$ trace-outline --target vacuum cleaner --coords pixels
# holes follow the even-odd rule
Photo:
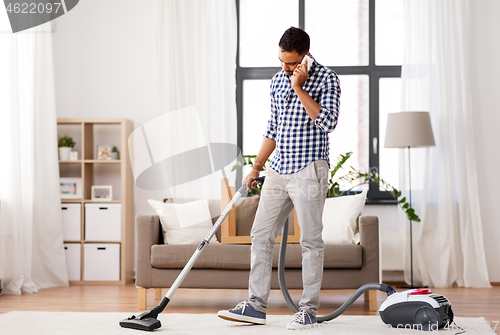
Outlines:
[[[439,329],[453,322],[453,314],[450,303],[445,297],[434,294],[428,289],[415,289],[402,292],[398,292],[388,285],[379,283],[370,283],[364,285],[355,291],[352,296],[335,311],[327,315],[317,317],[317,322],[320,323],[334,319],[343,313],[364,293],[371,290],[378,290],[387,293],[387,298],[380,307],[379,312],[382,320],[387,324],[397,328],[421,329],[427,331]],[[157,317],[163,311],[194,265],[208,243],[239,199],[247,194],[246,184],[243,184],[235,194],[216,222],[200,244],[166,294],[157,306],[137,316],[133,315],[119,322],[120,327],[147,331],[152,331],[162,326]],[[280,288],[288,305],[295,314],[299,309],[293,302],[286,287],[284,276],[284,268],[288,231],[288,219],[282,229],[282,239],[279,253],[278,274]],[[260,177],[254,180],[258,183],[263,183],[266,177]]]
[[[439,329],[452,324],[454,316],[449,300],[443,296],[435,294],[428,288],[423,288],[408,290],[399,293],[394,289],[388,285],[379,283],[370,283],[364,285],[355,291],[348,300],[333,312],[327,315],[317,317],[317,322],[320,323],[332,320],[343,313],[364,293],[371,290],[378,290],[387,293],[387,298],[381,305],[379,309],[379,314],[383,322],[392,327],[397,328],[431,331]],[[282,229],[282,238],[279,251],[278,266],[278,276],[280,288],[287,304],[294,313],[298,312],[299,308],[295,305],[290,296],[286,284],[284,274],[284,262],[286,254],[286,249],[288,233],[288,219]]]
[[[383,302],[379,309],[379,314],[382,320],[387,324],[397,328],[405,328],[428,331],[434,331],[445,326],[450,326],[453,321],[453,314],[450,302],[444,296],[433,294],[431,290],[426,288],[414,289],[392,294]]]

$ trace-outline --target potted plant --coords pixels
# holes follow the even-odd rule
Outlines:
[[[64,161],[69,160],[69,154],[72,150],[76,143],[73,141],[72,137],[66,136],[59,138],[58,142],[59,152],[59,159]]]
[[[114,146],[112,147],[111,158],[113,160],[118,160],[119,158],[119,152],[116,146]]]
[[[343,155],[341,154],[337,160],[337,164],[331,172],[330,170],[329,187],[327,197],[335,197],[344,195],[356,187],[365,184],[372,184],[377,185],[385,189],[396,201],[405,213],[408,219],[419,223],[421,220],[407,201],[406,197],[402,196],[402,192],[380,177],[377,171],[371,168],[368,172],[357,171],[354,167],[350,166],[347,170],[347,173],[337,177],[335,174],[341,170],[345,172],[346,170],[343,165],[351,156],[354,152],[348,152]],[[357,181],[357,185],[351,186]]]

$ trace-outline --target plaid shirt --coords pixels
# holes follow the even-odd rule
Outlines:
[[[321,107],[317,119],[313,121],[306,111],[296,94],[291,85],[290,77],[283,71],[278,72],[273,78],[271,84],[271,115],[264,136],[276,142],[276,147],[270,164],[271,168],[280,174],[287,174],[294,173],[302,169],[315,160],[325,159],[329,163],[329,148],[328,133],[333,131],[337,123],[340,101],[340,84],[336,73],[330,70],[314,61],[309,72],[309,76],[303,88]]]

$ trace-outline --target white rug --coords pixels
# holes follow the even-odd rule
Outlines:
[[[190,334],[206,335],[211,334],[218,335],[229,334],[233,335],[248,334],[305,334],[368,334],[372,335],[383,334],[423,334],[418,330],[391,329],[387,327],[378,316],[342,316],[328,323],[323,323],[312,329],[300,331],[287,331],[285,328],[292,315],[281,316],[267,315],[267,325],[250,325],[231,322],[219,318],[214,314],[177,314],[163,313],[159,317],[163,326],[153,332],[159,334]],[[0,334],[31,335],[59,335],[90,334],[94,335],[135,334],[148,334],[148,332],[130,329],[121,328],[118,322],[132,314],[120,313],[87,313],[65,312],[11,312],[0,315]],[[467,331],[464,335],[481,334],[495,334],[488,325],[484,318],[463,318],[457,317],[455,322]],[[438,334],[456,334],[459,330],[440,330]]]

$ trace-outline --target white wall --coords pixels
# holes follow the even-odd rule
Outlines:
[[[135,128],[160,115],[157,90],[155,33],[156,1],[116,0],[83,0],[69,13],[57,19],[57,27],[53,37],[57,107],[57,117],[62,118],[127,118],[133,121]],[[146,191],[135,187],[135,213],[155,213],[146,201],[150,198],[162,199],[164,192]]]
[[[500,188],[500,177],[495,173],[500,172],[500,95],[499,91],[500,65],[500,46],[498,34],[500,30],[500,22],[497,17],[500,12],[500,1],[494,0],[474,1],[471,10],[471,36],[473,42],[471,46],[472,54],[471,63],[473,68],[472,75],[472,86],[473,108],[477,116],[474,121],[475,142],[478,177],[485,249],[490,282],[500,282],[500,243],[498,243],[500,235],[500,217],[496,210],[498,195]]]
[[[155,14],[155,1],[115,0],[86,0],[79,3],[71,12],[57,19],[57,30],[54,36],[54,48],[57,103],[57,113],[59,118],[86,117],[127,118],[133,120],[136,127],[160,115],[156,81]],[[500,245],[497,241],[500,234],[499,220],[495,212],[496,193],[500,188],[500,180],[494,173],[500,170],[500,158],[498,154],[500,114],[500,96],[498,88],[500,49],[497,34],[500,29],[500,22],[496,21],[495,13],[500,13],[500,2],[495,0],[483,0],[474,3],[471,13],[471,31],[474,41],[472,62],[474,67],[473,86],[473,102],[477,115],[474,125],[477,153],[481,208],[483,222],[485,248],[491,281],[500,282]],[[381,240],[391,239],[391,232],[397,231],[397,206],[369,206],[365,208],[363,214],[376,214],[380,218],[382,234]],[[147,203],[148,198],[162,199],[163,192],[147,191],[135,188],[135,213],[154,213]],[[382,268],[393,269],[399,266],[397,260],[382,259]],[[381,250],[388,255],[392,250]]]

